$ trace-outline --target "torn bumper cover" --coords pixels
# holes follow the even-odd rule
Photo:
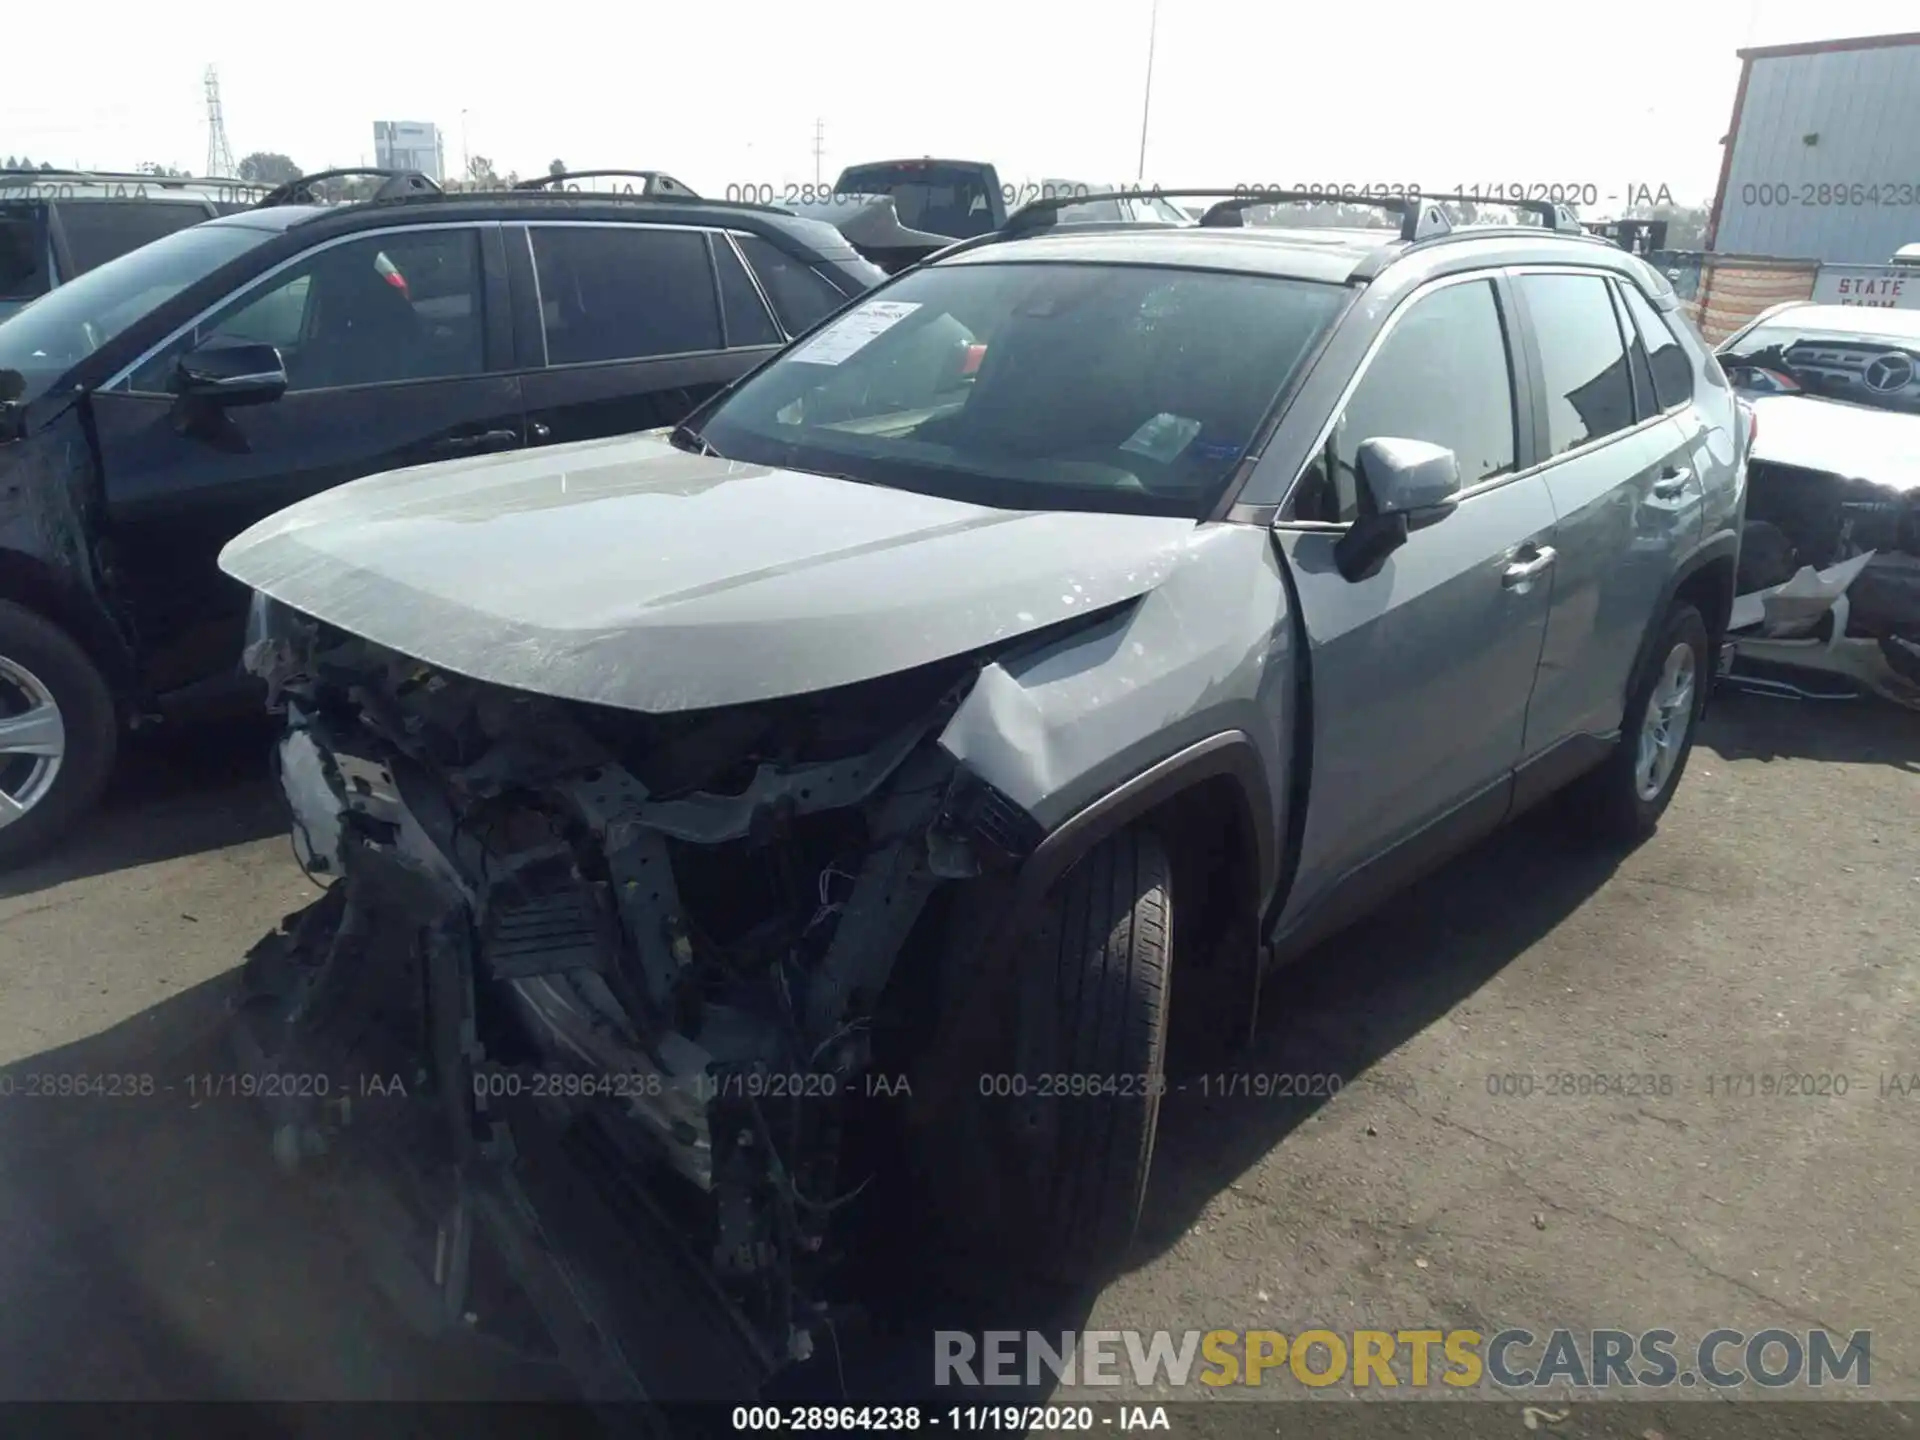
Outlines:
[[[1738,589],[1728,628],[1734,651],[1732,681],[1751,688],[1812,698],[1837,698],[1867,690],[1904,705],[1920,708],[1920,488],[1855,480],[1791,465],[1756,459],[1750,469],[1749,517],[1743,534]],[[1797,671],[1838,679],[1840,691],[1830,682]]]
[[[540,1188],[577,1207],[585,1186],[622,1192],[602,1232],[630,1231],[632,1214],[669,1236],[690,1294],[665,1309],[690,1355],[722,1336],[738,1352],[719,1381],[680,1374],[695,1395],[745,1391],[816,1344],[837,1211],[864,1180],[846,1164],[841,1101],[861,1088],[873,1063],[873,1015],[931,894],[942,883],[1013,862],[1039,839],[1031,819],[962,769],[936,740],[981,664],[966,656],[832,693],[677,715],[648,715],[529,694],[450,674],[260,599],[246,656],[288,718],[277,761],[301,863],[330,890],[276,963],[249,965],[259,1065],[291,1070],[294,1038],[354,1070],[427,1076],[436,1138],[401,1142],[453,1178],[434,1249],[435,1305],[465,1313],[443,1253],[484,1216],[530,1215],[535,1234],[502,1242],[530,1257],[565,1256],[581,1219],[554,1220],[530,1195]],[[620,1373],[636,1327],[660,1326],[665,1285],[657,1267],[614,1284],[602,1255],[546,1277],[548,1331],[567,1329],[550,1296],[605,1295],[613,1314],[592,1311],[580,1374]],[[313,1108],[285,1119],[289,1154],[323,1147],[348,1118]],[[585,1182],[556,1179],[555,1157],[586,1147]]]

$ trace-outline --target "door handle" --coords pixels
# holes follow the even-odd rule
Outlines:
[[[1503,574],[1503,586],[1512,588],[1536,577],[1552,566],[1557,558],[1556,551],[1551,547],[1541,547],[1532,558],[1508,565]]]
[[[1653,496],[1664,499],[1675,498],[1682,493],[1693,472],[1687,467],[1667,466],[1653,484],[1651,488]]]
[[[520,438],[519,432],[512,429],[495,429],[485,431],[449,436],[435,443],[432,448],[437,453],[458,454],[505,447],[518,442]]]

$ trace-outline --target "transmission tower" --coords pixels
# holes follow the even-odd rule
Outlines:
[[[204,85],[208,118],[208,153],[206,175],[210,178],[222,178],[234,176],[235,164],[225,129],[216,67],[209,65],[205,72]]]

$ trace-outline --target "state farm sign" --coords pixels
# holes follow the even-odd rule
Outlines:
[[[1823,264],[1820,268],[1810,297],[1814,303],[1885,308],[1920,308],[1920,267],[1887,267]]]

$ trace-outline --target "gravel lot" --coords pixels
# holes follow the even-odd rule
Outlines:
[[[1129,1270],[1093,1301],[1083,1323],[1108,1328],[1599,1327],[1873,1329],[1874,1392],[1884,1400],[1920,1397],[1920,1239],[1912,1228],[1920,1176],[1920,1095],[1882,1094],[1883,1076],[1920,1073],[1920,717],[1874,706],[1827,708],[1735,697],[1721,703],[1659,836],[1627,858],[1597,858],[1559,844],[1549,816],[1534,818],[1462,859],[1268,988],[1247,1073],[1330,1073],[1344,1082],[1332,1101],[1205,1096],[1194,1083],[1166,1103],[1145,1232]],[[552,1386],[544,1375],[413,1338],[372,1291],[332,1217],[272,1170],[263,1133],[237,1100],[190,1101],[183,1078],[214,1065],[224,979],[256,937],[315,893],[295,867],[264,770],[265,732],[246,727],[146,746],[131,757],[108,812],[58,856],[0,881],[0,1062],[15,1082],[0,1125],[0,1398],[345,1398],[526,1395]],[[144,1099],[24,1097],[27,1073],[150,1073],[176,1090]],[[1785,1074],[1846,1075],[1848,1094],[1821,1098],[1709,1093],[1709,1077]],[[1645,1099],[1544,1093],[1557,1072],[1670,1075],[1671,1093]],[[1488,1076],[1534,1076],[1532,1096],[1490,1094]]]

